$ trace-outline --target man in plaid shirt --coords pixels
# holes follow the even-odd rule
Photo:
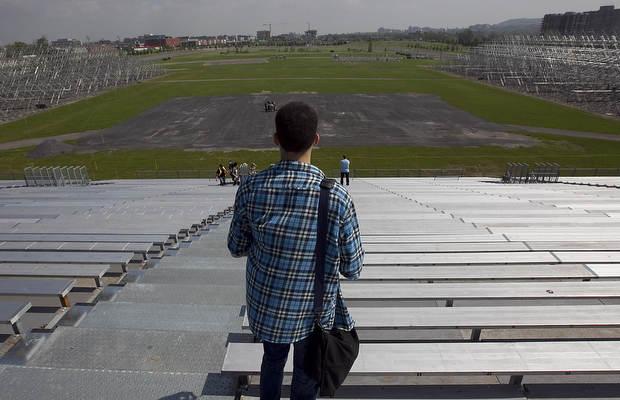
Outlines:
[[[319,143],[317,113],[309,106],[300,102],[292,102],[281,108],[276,115],[276,131],[273,141],[280,147],[281,161],[267,170],[250,177],[238,190],[235,202],[235,211],[228,238],[228,248],[234,257],[247,256],[247,310],[250,326],[255,336],[263,342],[264,350],[260,383],[261,399],[280,399],[283,371],[289,352],[290,344],[294,344],[294,368],[290,399],[316,399],[319,384],[304,373],[303,368],[308,339],[314,328],[314,278],[320,184],[325,177],[322,171],[311,164],[311,148]],[[320,321],[324,329],[353,329],[354,323],[345,306],[339,284],[340,274],[349,279],[358,279],[362,268],[363,252],[354,205],[347,191],[337,183],[330,195],[328,242],[326,253],[324,309]]]

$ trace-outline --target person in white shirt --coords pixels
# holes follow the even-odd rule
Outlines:
[[[344,185],[344,179],[346,176],[346,185],[349,186],[350,184],[350,160],[347,159],[346,155],[343,155],[343,159],[340,162],[341,181],[341,185]]]
[[[240,165],[239,170],[240,184],[243,184],[244,182],[250,174],[250,170],[249,165],[245,162]]]

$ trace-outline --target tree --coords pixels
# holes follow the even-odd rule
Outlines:
[[[44,36],[41,37],[35,41],[35,46],[39,48],[47,48],[49,45],[49,43],[46,37]]]
[[[25,52],[27,48],[28,50],[29,45],[26,43],[17,41],[13,43],[6,46],[6,56],[10,58],[13,58],[18,56]]]
[[[473,46],[478,44],[478,41],[475,36],[474,32],[470,29],[466,29],[458,33],[458,43],[465,46]]]

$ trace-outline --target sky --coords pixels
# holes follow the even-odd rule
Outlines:
[[[328,33],[361,32],[375,31],[380,27],[405,29],[409,26],[464,27],[481,23],[497,23],[511,18],[540,17],[551,12],[596,10],[602,5],[614,5],[620,9],[620,1],[606,0],[307,0],[303,1],[291,0],[0,0],[0,46],[18,40],[29,42],[43,35],[50,39],[65,37],[84,40],[88,37],[93,40],[132,37],[147,33],[172,35],[255,34],[256,30],[265,29],[262,24],[271,23],[273,33],[303,32],[309,24],[321,34]]]

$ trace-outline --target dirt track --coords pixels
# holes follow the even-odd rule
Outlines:
[[[179,98],[164,103],[124,123],[103,131],[104,145],[99,137],[85,138],[78,141],[78,145],[83,149],[146,148],[171,147],[193,149],[251,148],[271,148],[275,114],[263,112],[263,103],[268,96],[279,105],[292,100],[303,100],[314,106],[320,114],[320,130],[323,147],[394,145],[456,147],[463,146],[496,145],[506,147],[536,145],[536,141],[528,137],[509,133],[500,125],[492,124],[447,104],[436,96],[422,95],[349,95],[288,94],[284,95],[263,95]]]
[[[435,96],[423,95],[333,95],[301,94],[276,95],[262,94],[242,96],[181,98],[169,101],[119,125],[103,131],[92,131],[10,142],[0,144],[0,151],[38,145],[49,138],[61,141],[78,140],[79,151],[122,148],[171,147],[199,150],[204,149],[251,149],[272,148],[271,136],[274,114],[262,112],[262,104],[268,95],[280,105],[294,99],[301,99],[315,106],[319,112],[321,120],[322,146],[407,145],[448,147],[453,146],[475,146],[491,144],[507,147],[534,145],[535,141],[530,138],[508,132],[539,133],[613,141],[620,141],[620,135],[594,133],[511,125],[492,124],[448,105]]]

